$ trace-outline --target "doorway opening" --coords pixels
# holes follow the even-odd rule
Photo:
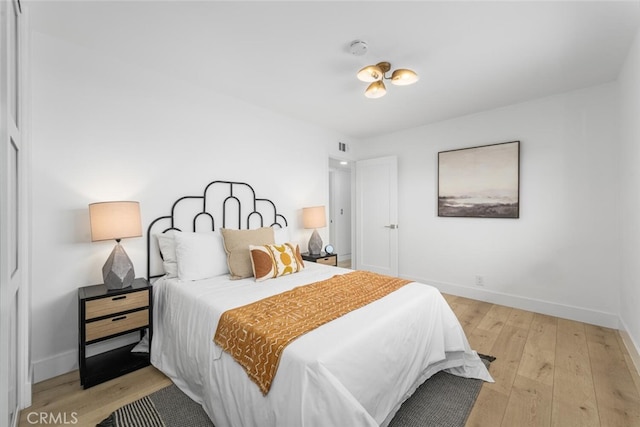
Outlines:
[[[338,265],[342,267],[352,268],[352,244],[353,240],[352,195],[353,184],[352,179],[352,162],[339,159],[329,158],[329,207],[328,211],[329,217],[331,243],[338,257]]]

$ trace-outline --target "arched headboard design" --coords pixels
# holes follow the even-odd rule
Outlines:
[[[213,231],[219,228],[250,229],[268,226],[275,226],[284,227],[288,225],[286,218],[278,212],[276,206],[271,200],[263,198],[257,198],[252,186],[243,182],[224,181],[216,180],[206,185],[202,194],[198,196],[184,196],[177,199],[172,205],[170,214],[156,218],[149,225],[147,229],[147,280],[158,277],[163,274],[152,274],[152,269],[157,263],[161,263],[161,259],[154,234],[164,233],[170,230],[185,231]]]

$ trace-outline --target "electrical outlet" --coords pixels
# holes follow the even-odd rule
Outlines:
[[[476,275],[475,278],[475,284],[478,286],[484,286],[484,277],[480,275]]]

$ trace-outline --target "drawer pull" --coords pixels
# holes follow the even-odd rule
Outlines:
[[[126,295],[122,295],[122,296],[113,297],[112,300],[113,301],[119,300],[126,299]]]
[[[116,317],[112,319],[113,322],[126,319],[128,317],[126,316],[119,316],[121,317]]]

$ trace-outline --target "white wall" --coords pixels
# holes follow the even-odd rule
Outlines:
[[[174,199],[187,194],[200,194],[206,183],[216,179],[245,181],[252,184],[258,196],[272,199],[289,221],[295,241],[306,245],[310,232],[298,228],[301,207],[328,203],[328,157],[344,154],[337,151],[338,141],[354,144],[348,138],[191,85],[165,77],[156,71],[140,69],[36,32],[32,39],[33,104],[33,251],[32,358],[36,382],[77,368],[77,288],[101,282],[101,268],[113,247],[113,242],[90,242],[87,206],[90,202],[127,199],[140,201],[144,227],[155,217],[167,214]],[[145,276],[145,238],[123,240],[123,245],[133,261],[138,276]],[[324,240],[329,241],[326,229],[320,231]]]
[[[616,83],[605,85],[537,100],[369,139],[359,144],[359,159],[370,158],[394,154],[398,156],[399,180],[399,270],[401,276],[433,284],[445,292],[608,326],[617,326],[621,269],[620,229],[617,210],[619,205],[619,148],[616,126],[617,110]],[[437,216],[437,153],[440,151],[515,140],[521,140],[520,219],[502,219],[441,218]],[[484,275],[485,287],[474,285],[476,275]]]
[[[619,79],[619,83],[621,106],[621,154],[622,158],[621,171],[621,198],[622,244],[623,254],[622,263],[621,300],[620,314],[623,332],[623,336],[638,369],[640,372],[640,302],[640,119],[640,30],[631,48]]]

